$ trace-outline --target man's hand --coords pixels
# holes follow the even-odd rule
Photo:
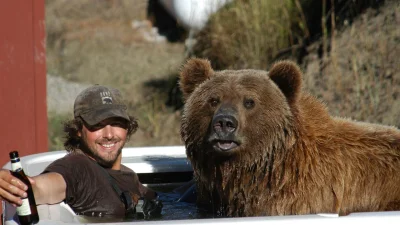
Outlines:
[[[145,198],[142,207],[143,213],[146,219],[147,218],[156,217],[161,215],[161,213],[163,205],[161,201],[162,200],[159,200],[158,196],[154,199],[150,200]]]
[[[28,187],[20,180],[12,175],[10,171],[5,169],[1,169],[3,170],[0,170],[0,200],[3,200],[8,202],[15,206],[23,204],[21,198],[26,197],[27,195],[26,191]],[[31,184],[35,184],[35,181],[29,177],[28,177]]]

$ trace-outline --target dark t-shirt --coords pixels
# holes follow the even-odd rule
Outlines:
[[[83,215],[125,217],[125,206],[112,186],[102,168],[93,160],[81,153],[70,153],[65,156],[53,162],[45,169],[43,173],[54,172],[61,174],[66,182],[66,197],[64,201],[78,214]],[[139,198],[144,197],[151,199],[155,198],[155,193],[141,184],[136,173],[124,165],[121,165],[121,170],[117,170],[105,169],[115,180],[121,191],[129,191],[133,201],[136,205]]]

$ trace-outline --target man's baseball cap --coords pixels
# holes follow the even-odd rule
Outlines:
[[[126,111],[127,108],[125,104],[121,94],[119,90],[99,85],[95,85],[84,90],[76,97],[74,105],[74,117],[76,118],[80,117],[90,126],[96,125],[102,121],[109,118],[116,117],[122,118],[130,121],[129,117]]]

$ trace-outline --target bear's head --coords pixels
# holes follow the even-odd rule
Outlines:
[[[213,158],[227,159],[233,156],[264,158],[269,152],[282,149],[283,145],[290,145],[294,142],[296,103],[299,98],[301,86],[301,71],[295,63],[288,61],[281,61],[273,65],[269,72],[260,70],[231,70],[215,71],[211,68],[210,61],[203,59],[194,58],[187,61],[180,72],[180,85],[185,101],[181,127],[181,136],[186,146],[189,159],[199,159],[209,160]],[[264,150],[256,150],[260,148]]]

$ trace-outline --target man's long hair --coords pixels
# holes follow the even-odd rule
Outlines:
[[[80,149],[81,141],[81,137],[77,134],[82,131],[83,126],[84,122],[80,117],[64,122],[64,126],[65,138],[64,146],[68,153],[69,152],[73,152],[78,149]],[[128,141],[131,136],[131,135],[135,133],[138,127],[137,119],[133,116],[129,116],[130,120],[131,121],[127,121],[127,139]]]

